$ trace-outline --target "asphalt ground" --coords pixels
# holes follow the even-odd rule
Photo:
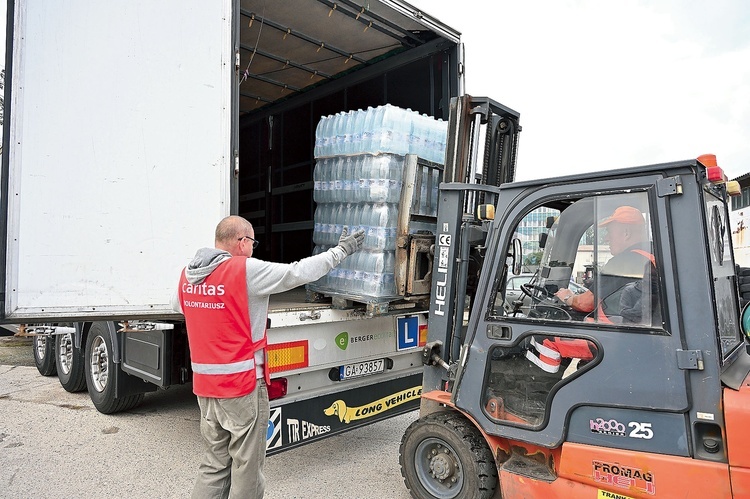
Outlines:
[[[143,404],[125,413],[104,416],[94,408],[87,393],[68,393],[60,385],[56,376],[42,377],[34,367],[30,338],[0,336],[0,498],[87,498],[100,497],[157,498],[180,498],[189,497],[203,445],[199,431],[199,409],[188,385],[146,394]],[[268,457],[266,461],[266,499],[332,499],[381,498],[406,499],[410,496],[403,483],[398,462],[398,446],[405,429],[418,415],[413,412]]]

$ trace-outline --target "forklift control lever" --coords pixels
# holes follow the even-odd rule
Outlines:
[[[422,356],[422,361],[424,365],[429,365],[433,366],[438,365],[442,367],[447,371],[451,368],[440,356],[440,350],[442,346],[442,341],[429,342],[423,347]]]

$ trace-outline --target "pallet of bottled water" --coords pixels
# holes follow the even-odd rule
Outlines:
[[[395,279],[395,253],[398,228],[398,209],[403,187],[404,156],[390,154],[325,157],[317,161],[314,173],[314,199],[317,205],[314,217],[313,240],[315,244],[314,254],[320,253],[337,244],[344,227],[351,233],[361,229],[366,233],[362,250],[346,258],[339,266],[317,281],[308,285],[308,289],[327,295],[338,296],[365,303],[393,301],[401,298],[397,293]],[[418,165],[420,192],[414,194],[415,201],[411,212],[428,217],[435,217],[441,170],[427,165]],[[419,230],[432,227],[420,224]]]
[[[364,249],[347,258],[336,268],[319,280],[308,285],[309,290],[332,296],[368,303],[381,303],[400,299],[395,284],[395,250],[398,227],[398,210],[403,188],[403,177],[407,153],[438,164],[444,163],[447,123],[387,104],[379,107],[322,117],[316,129],[314,183],[314,199],[317,205],[314,217],[314,255],[336,245],[344,228],[351,233],[361,229],[365,231]],[[422,162],[418,166],[415,199],[410,212],[425,217],[436,217],[439,184],[441,180],[441,167]],[[429,224],[419,226],[420,230],[430,229]]]
[[[435,163],[444,165],[447,135],[447,123],[413,111],[386,104],[375,108],[369,107],[365,110],[348,111],[322,117],[316,128],[314,152],[315,159],[352,155],[388,153],[400,155],[412,154]]]

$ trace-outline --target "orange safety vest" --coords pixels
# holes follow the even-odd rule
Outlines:
[[[193,392],[199,396],[217,398],[234,398],[250,394],[256,387],[256,374],[255,353],[266,346],[266,336],[254,343],[252,337],[248,306],[246,275],[246,257],[232,257],[223,262],[201,283],[193,285],[187,281],[184,269],[181,276],[178,293],[186,323],[193,375]]]
[[[613,323],[606,314],[605,314],[601,305],[601,301],[600,299],[597,309],[597,318],[598,322],[604,323],[613,324]],[[651,263],[655,268],[656,264],[654,255],[644,250],[635,249],[631,251],[645,257],[650,260]]]

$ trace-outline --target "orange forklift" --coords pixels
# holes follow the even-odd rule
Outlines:
[[[441,184],[432,278],[432,289],[420,418],[405,431],[400,448],[400,463],[406,486],[415,498],[686,498],[750,497],[750,377],[750,359],[744,338],[750,319],[740,308],[739,273],[734,263],[726,199],[740,190],[736,182],[729,182],[711,154],[687,161],[513,183],[519,114],[491,100],[465,96],[452,100],[446,168],[462,172],[462,182]],[[522,271],[535,273],[509,308],[505,300],[508,280]],[[570,282],[585,286],[575,296]],[[484,152],[478,150],[484,134]]]

